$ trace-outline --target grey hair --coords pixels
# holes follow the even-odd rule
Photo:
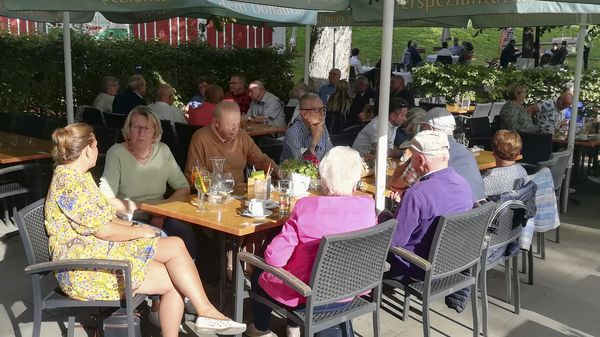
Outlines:
[[[134,89],[138,89],[141,85],[144,80],[145,82],[145,78],[142,75],[138,74],[134,74],[136,75],[131,76],[128,83],[129,88]]]
[[[239,106],[236,102],[232,101],[223,101],[215,105],[213,114],[215,119],[220,120],[224,113],[226,112],[235,111],[240,114],[241,114]]]
[[[363,171],[364,163],[358,151],[346,146],[336,146],[329,151],[320,162],[319,169],[322,184],[329,195],[346,196],[352,195],[356,186],[360,179]]]
[[[316,100],[320,100],[320,98],[317,94],[310,92],[308,93],[307,93],[300,98],[299,103],[300,109],[307,102]]]
[[[264,90],[265,88],[263,82],[259,80],[256,80],[251,82],[251,86],[253,84],[260,88]]]
[[[159,118],[155,114],[149,107],[140,105],[133,108],[127,116],[125,120],[122,132],[124,139],[128,141],[130,138],[130,129],[132,116],[137,114],[144,116],[154,125],[155,131],[153,139],[153,143],[157,143],[160,142],[162,135],[162,129],[161,124]]]
[[[362,75],[358,75],[360,76],[356,76],[355,83],[362,82],[367,83],[365,84],[369,84],[369,81],[367,77]]]
[[[109,85],[116,82],[117,86],[119,82],[118,81],[115,77],[110,76],[106,76],[102,78],[101,83],[101,92],[106,93],[107,93]]]

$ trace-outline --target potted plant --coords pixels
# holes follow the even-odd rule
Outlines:
[[[308,160],[291,158],[285,160],[281,165],[281,170],[284,171],[292,182],[292,193],[295,195],[302,195],[306,194],[311,184],[311,180],[319,180],[317,165],[313,162]]]

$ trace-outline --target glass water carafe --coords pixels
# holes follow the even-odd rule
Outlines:
[[[227,193],[227,189],[224,183],[224,179],[223,168],[225,162],[225,158],[221,157],[211,157],[210,160],[212,164],[212,181],[209,193],[209,202],[218,203],[222,203],[226,199]]]

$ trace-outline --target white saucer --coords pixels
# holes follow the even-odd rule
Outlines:
[[[271,200],[259,200],[262,202],[263,206],[263,208],[268,210],[271,209],[277,208],[279,205],[279,203],[275,201]],[[250,200],[248,200],[247,199],[246,204],[247,206],[250,202]]]
[[[248,210],[244,210],[241,214],[243,216],[253,218],[264,218],[269,216],[272,215],[273,212],[269,210],[265,210],[263,215],[254,215],[248,212]]]

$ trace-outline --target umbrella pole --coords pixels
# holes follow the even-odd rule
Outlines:
[[[580,91],[581,78],[583,61],[584,40],[587,33],[587,25],[581,24],[577,39],[576,52],[577,50],[574,83],[574,91],[572,103],[572,111],[569,125],[568,140],[568,147],[571,151],[571,155],[568,166],[566,175],[564,188],[562,188],[561,198],[561,209],[563,213],[566,213],[567,209],[568,198],[572,172],[574,147],[575,143],[575,137]]]
[[[394,0],[384,0],[383,7],[383,24],[382,45],[381,60],[379,98],[379,109],[378,116],[379,120],[378,127],[377,162],[375,175],[376,179],[376,208],[379,213],[385,208],[385,193],[387,174],[387,170],[388,132],[389,101],[390,91],[391,65],[393,37]]]
[[[305,39],[304,72],[304,82],[307,86],[309,83],[309,70],[310,60],[311,40],[312,26],[310,25],[306,25],[305,30]]]
[[[64,57],[65,79],[66,104],[67,114],[67,123],[70,124],[74,123],[73,95],[72,71],[70,27],[70,12],[63,12],[63,39]]]

